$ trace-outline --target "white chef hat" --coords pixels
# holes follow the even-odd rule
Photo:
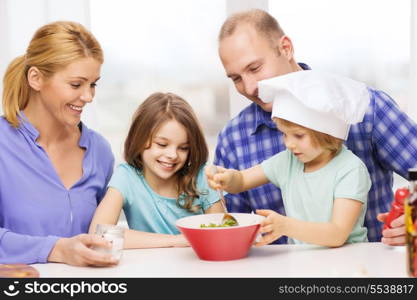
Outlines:
[[[258,97],[265,102],[273,102],[272,117],[278,117],[317,131],[322,132],[341,139],[346,140],[351,125],[362,121],[369,104],[369,93],[365,84],[354,80],[336,75],[310,70],[294,72],[258,82]]]

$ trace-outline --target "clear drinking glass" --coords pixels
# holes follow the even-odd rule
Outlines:
[[[110,253],[115,259],[120,260],[122,253],[124,241],[124,228],[115,225],[105,224],[97,224],[96,229],[96,234],[99,235],[108,241],[112,243],[112,249],[102,248],[96,248],[96,250],[106,253]]]

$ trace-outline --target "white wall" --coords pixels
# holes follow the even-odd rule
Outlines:
[[[256,8],[268,11],[268,0],[226,0],[226,12],[228,16],[236,12],[249,9]],[[235,88],[231,80],[229,80],[229,90],[230,100],[229,104],[230,108],[230,118],[232,118],[238,114],[242,109],[252,102],[246,98],[238,93]]]
[[[46,23],[57,20],[70,20],[80,22],[90,29],[90,0],[0,0],[0,36],[1,40],[0,55],[0,73],[2,77],[7,66],[13,58],[24,53],[30,39],[36,29]],[[410,37],[410,75],[408,93],[408,112],[413,119],[417,121],[417,10],[417,5],[415,1],[410,1],[411,34]],[[270,1],[266,0],[226,0],[226,11],[227,15],[242,10],[252,8],[257,8],[268,10]],[[230,117],[234,116],[244,107],[251,102],[237,93],[232,83],[229,81],[230,107]],[[92,128],[98,128],[97,119],[94,115],[94,103],[86,112],[83,118]],[[2,91],[2,80],[0,80],[0,91]]]

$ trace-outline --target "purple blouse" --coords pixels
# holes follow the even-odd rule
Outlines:
[[[97,205],[104,195],[109,180],[113,171],[114,159],[110,146],[104,138],[80,122],[81,137],[78,145],[85,149],[83,164],[83,176],[69,189],[65,188],[55,170],[47,154],[36,141],[40,133],[28,122],[22,111],[19,128],[14,128],[6,121],[4,117],[0,117],[0,263],[44,263],[57,240],[61,237],[69,237],[82,233],[86,233]]]

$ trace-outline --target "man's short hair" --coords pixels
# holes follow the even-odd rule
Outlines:
[[[258,9],[252,9],[250,10],[244,11],[233,14],[226,19],[221,28],[219,34],[218,38],[219,42],[225,38],[231,36],[235,32],[237,28],[244,24],[245,25],[253,26],[253,27],[259,34],[263,35],[271,42],[271,46],[275,47],[275,42],[279,40],[285,34],[278,22],[275,18],[268,13],[262,10]]]

